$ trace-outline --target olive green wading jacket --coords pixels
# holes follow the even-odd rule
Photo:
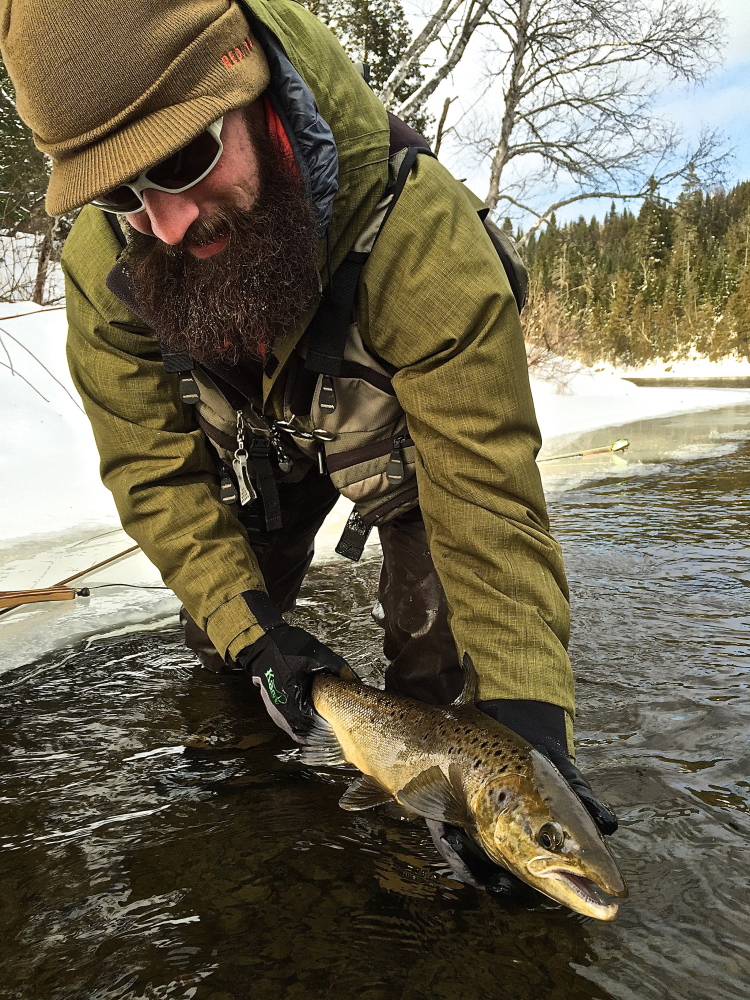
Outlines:
[[[478,201],[434,159],[420,155],[361,275],[358,304],[359,329],[366,345],[398,370],[392,381],[417,449],[417,482],[431,553],[446,593],[459,656],[469,652],[478,671],[480,699],[517,698],[551,702],[573,713],[573,682],[566,651],[568,635],[567,589],[559,545],[551,538],[535,455],[540,445],[518,315],[503,267],[477,215]],[[83,398],[100,453],[102,480],[113,493],[122,522],[223,656],[234,656],[263,633],[241,595],[244,591],[265,589],[256,561],[232,508],[220,503],[216,467],[192,408],[181,403],[177,376],[165,372],[155,334],[104,285],[121,249],[103,213],[87,206],[74,225],[63,254],[69,324],[68,353],[72,376]],[[249,8],[276,35],[312,93],[336,140],[340,180],[329,234],[333,269],[341,262],[372,213],[386,186],[389,131],[385,112],[327,29],[303,8],[288,0],[249,0]],[[273,348],[280,365],[257,386],[267,415],[279,418],[286,363],[306,323]]]

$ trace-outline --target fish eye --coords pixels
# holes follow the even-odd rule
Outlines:
[[[547,850],[552,850],[562,848],[564,841],[564,833],[560,825],[554,822],[550,822],[544,824],[540,829],[538,835],[538,840],[541,846]]]

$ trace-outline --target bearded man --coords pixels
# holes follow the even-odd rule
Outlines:
[[[311,727],[310,676],[317,670],[341,673],[345,660],[303,630],[285,623],[310,562],[314,535],[341,493],[356,502],[340,548],[357,558],[370,527],[378,526],[384,557],[376,616],[385,631],[386,689],[434,703],[449,703],[461,690],[461,663],[470,659],[478,674],[480,708],[549,754],[605,833],[617,827],[615,817],[598,802],[572,762],[573,682],[567,655],[568,602],[560,549],[551,537],[535,458],[539,445],[517,308],[503,265],[482,221],[487,210],[424,149],[424,140],[385,111],[326,27],[291,0],[126,0],[72,5],[62,0],[2,0],[2,52],[17,92],[18,110],[53,163],[46,207],[55,216],[84,205],[64,248],[71,371],[95,432],[104,482],[113,493],[123,524],[183,603],[187,643],[213,669],[242,667],[253,676],[275,721],[301,742]],[[431,824],[436,845],[463,879],[486,885],[493,872],[454,828]]]

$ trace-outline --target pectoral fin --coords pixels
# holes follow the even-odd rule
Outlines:
[[[446,777],[438,765],[434,765],[414,778],[395,795],[398,801],[426,818],[461,826],[469,825],[470,821],[460,778],[460,771],[454,764],[450,767],[450,779]]]
[[[368,775],[363,775],[352,783],[339,801],[341,808],[351,811],[359,811],[369,809],[393,800],[393,795],[374,778]]]
[[[334,766],[346,764],[347,762],[340,744],[330,724],[320,716],[316,714],[314,718],[312,727],[300,752],[300,757],[303,763],[314,766]]]

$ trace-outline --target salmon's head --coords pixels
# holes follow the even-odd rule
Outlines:
[[[500,774],[488,778],[476,793],[471,804],[479,840],[491,858],[552,899],[584,915],[606,921],[614,920],[618,911],[618,903],[611,897],[627,897],[627,889],[615,862],[588,812],[557,770],[542,753],[531,750],[529,768],[523,768],[524,773]]]

